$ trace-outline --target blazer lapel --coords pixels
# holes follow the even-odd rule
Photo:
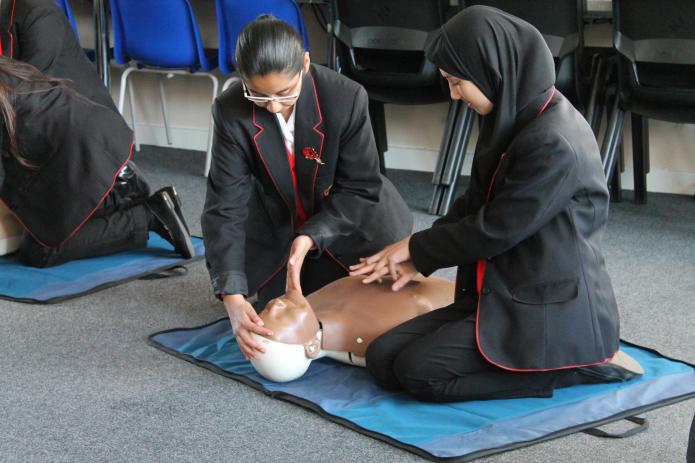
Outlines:
[[[304,76],[301,92],[295,112],[295,167],[299,192],[303,208],[309,218],[314,212],[315,185],[318,172],[323,166],[319,161],[326,163],[322,158],[325,139],[323,119],[313,76],[310,71]]]
[[[253,123],[257,131],[253,138],[257,152],[276,189],[288,208],[293,221],[297,223],[297,214],[294,199],[294,188],[288,160],[288,153],[275,115],[254,105],[253,112]]]

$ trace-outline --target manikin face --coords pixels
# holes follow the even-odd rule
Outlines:
[[[272,341],[292,344],[306,344],[314,340],[319,329],[318,321],[308,301],[297,290],[290,290],[284,295],[270,301],[259,315],[264,322],[264,326],[273,331]]]
[[[484,116],[492,112],[494,105],[472,81],[461,79],[451,75],[440,69],[441,75],[447,80],[449,87],[452,100],[462,100],[470,107],[479,114]]]
[[[265,326],[273,331],[274,335],[270,339],[251,334],[266,348],[266,352],[251,360],[252,365],[262,376],[277,382],[287,382],[298,378],[306,372],[312,359],[316,358],[320,353],[319,326],[317,319],[307,300],[297,290],[290,290],[287,294],[278,298],[271,300],[260,314]]]
[[[262,75],[252,76],[243,82],[248,96],[252,98],[257,97],[266,98],[270,98],[270,101],[254,101],[254,103],[272,113],[281,113],[287,118],[291,113],[300,93],[302,85],[302,77],[309,71],[310,59],[307,51],[304,57],[303,72],[293,74],[286,72],[273,72],[266,75]]]

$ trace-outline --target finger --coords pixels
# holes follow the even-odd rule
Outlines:
[[[286,289],[289,290],[293,289],[301,292],[300,271],[299,267],[291,267],[288,272],[287,278]]]
[[[388,264],[389,272],[393,281],[397,281],[398,279],[398,273],[397,265],[394,259],[390,258],[388,261]]]
[[[250,335],[248,331],[243,333],[241,339],[249,350],[252,350],[264,353],[266,349]]]
[[[374,270],[375,264],[368,264],[370,265],[365,265],[358,269],[350,272],[349,274],[352,276],[359,275],[363,275],[369,273],[370,273]]]
[[[371,264],[376,262],[382,259],[385,253],[385,250],[382,251],[369,257],[364,259],[365,262]]]
[[[392,286],[392,290],[394,291],[398,291],[404,287],[412,278],[412,275],[408,274],[403,274],[401,277],[396,280]]]
[[[367,277],[361,281],[363,282],[361,283],[368,284],[374,282],[381,278],[385,275],[389,273],[387,268],[383,268],[375,271]]]
[[[258,325],[263,326],[264,324],[263,320],[260,317],[256,311],[251,307],[247,307],[246,313],[248,317],[250,322],[256,325]]]
[[[262,336],[272,336],[273,332],[269,329],[252,322],[250,320],[247,322],[242,324],[242,328],[247,332],[252,332]],[[254,341],[252,341],[255,345],[260,345]]]

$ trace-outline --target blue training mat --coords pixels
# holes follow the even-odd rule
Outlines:
[[[403,394],[386,391],[376,386],[367,372],[362,368],[345,365],[328,359],[315,360],[302,378],[288,383],[274,383],[258,375],[249,362],[244,359],[231,332],[229,320],[225,318],[197,328],[168,330],[149,336],[150,343],[166,352],[247,384],[273,397],[293,402],[315,411],[330,420],[435,461],[466,461],[580,431],[623,418],[641,423],[636,414],[695,396],[695,366],[665,357],[655,351],[627,343],[622,343],[621,348],[640,362],[646,372],[643,376],[624,383],[585,385],[557,389],[552,398],[511,399],[438,404],[419,402]]]
[[[61,265],[45,268],[35,268],[21,264],[15,255],[0,257],[0,298],[19,302],[38,303],[54,303],[103,289],[202,259],[204,252],[203,239],[192,237],[196,255],[191,259],[185,259],[174,253],[172,245],[154,233],[150,231],[147,248],[105,256],[72,261]]]

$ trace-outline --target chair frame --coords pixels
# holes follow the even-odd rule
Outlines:
[[[129,103],[131,114],[132,125],[134,134],[136,151],[140,151],[140,146],[137,133],[137,117],[133,85],[129,78],[132,73],[139,72],[159,75],[158,82],[160,94],[160,100],[166,135],[168,145],[172,144],[168,113],[164,85],[164,77],[168,78],[172,78],[176,75],[196,76],[209,78],[212,82],[212,103],[218,95],[219,85],[219,80],[213,73],[201,71],[191,72],[186,70],[146,68],[131,64],[124,71],[120,80],[118,107],[119,112],[123,115],[126,88],[129,95]],[[211,164],[211,156],[212,140],[214,129],[214,123],[211,111],[210,112],[207,147],[203,176],[208,177]]]

